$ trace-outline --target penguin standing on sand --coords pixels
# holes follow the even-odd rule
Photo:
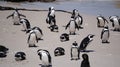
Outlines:
[[[51,59],[51,55],[50,54],[47,50],[39,49],[37,52],[39,56],[41,61],[42,61],[42,63],[41,65],[40,63],[41,67],[52,67]]]
[[[78,43],[77,45],[76,41],[72,44],[71,51],[71,60],[79,60],[80,58],[79,57],[79,53],[80,53],[78,49]]]
[[[8,19],[10,17],[14,18],[13,19],[14,26],[15,25],[20,25],[20,16],[27,17],[23,15],[18,12],[18,9],[15,9],[15,12],[14,12],[6,18]]]
[[[86,51],[86,48],[91,41],[93,41],[93,38],[95,35],[90,34],[82,40],[80,45],[79,48],[79,52],[82,51]]]
[[[97,27],[103,28],[108,22],[103,16],[99,15],[98,16],[96,19],[97,19]]]
[[[34,44],[38,43],[37,36],[35,32],[34,31],[29,33],[28,41],[27,41],[29,45],[29,47],[38,47]]]
[[[113,28],[114,26],[114,31],[120,31],[120,18],[117,16],[110,16],[109,18],[112,23]]]
[[[76,33],[75,32],[77,28],[79,31],[79,28],[75,20],[73,20],[75,19],[71,17],[71,19],[67,25],[66,26],[65,31],[69,26],[69,31],[70,35],[75,35]]]
[[[84,28],[80,26],[83,24],[83,19],[81,15],[79,14],[78,10],[74,9],[71,17],[73,17],[75,20],[79,28],[83,29]]]
[[[55,11],[54,7],[50,7],[49,10],[48,15],[46,20],[46,24],[47,22],[50,26],[55,25],[56,25],[55,12]]]
[[[31,27],[30,23],[27,19],[23,18],[21,18],[20,22],[23,26],[23,31],[26,31],[30,29]]]
[[[38,27],[36,26],[26,31],[26,33],[28,33],[35,32],[37,37],[37,40],[43,40],[41,39],[43,35],[43,34],[42,30]]]
[[[82,59],[81,66],[79,67],[90,67],[89,56],[86,54],[82,54],[83,61]]]
[[[108,26],[105,26],[101,33],[101,37],[102,43],[110,43],[108,41],[110,34]]]

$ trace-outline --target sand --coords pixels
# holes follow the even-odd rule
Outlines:
[[[49,25],[48,24],[47,25],[45,20],[47,16],[47,12],[42,12],[44,11],[39,12],[31,11],[18,11],[21,13],[25,15],[26,17],[30,22],[32,27],[37,26],[41,28],[43,32],[44,36],[41,38],[44,40],[39,41],[36,45],[40,47],[33,48],[29,48],[27,42],[28,34],[24,33],[26,32],[21,31],[22,29],[22,25],[16,26],[17,25],[13,25],[12,18],[7,19],[5,18],[13,12],[14,11],[0,11],[0,45],[3,45],[9,48],[9,51],[6,58],[0,58],[0,67],[41,67],[38,65],[42,63],[41,62],[38,55],[37,54],[37,50],[40,49],[45,49],[49,51],[52,58],[52,66],[55,67],[80,67],[82,59],[81,55],[86,52],[84,52],[80,53],[80,60],[76,61],[75,60],[71,61],[70,50],[72,44],[75,40],[79,45],[81,41],[81,40],[89,34],[93,34],[95,35],[94,39],[89,45],[87,48],[87,50],[93,50],[93,52],[86,53],[89,55],[90,66],[93,67],[116,67],[120,66],[119,62],[120,62],[120,41],[120,32],[116,32],[110,31],[110,40],[109,38],[110,43],[108,44],[102,44],[100,39],[100,35],[102,30],[101,28],[97,28],[97,23],[96,16],[92,15],[85,14],[81,14],[83,17],[83,25],[84,29],[81,29],[76,31],[77,35],[70,35],[70,41],[65,42],[61,42],[59,36],[63,33],[68,33],[70,32],[63,27],[64,26],[69,22],[71,14],[60,12],[56,12],[56,22],[59,27],[59,32],[51,32],[48,28]],[[15,58],[14,56],[17,51],[22,51],[26,53],[26,60],[17,62],[16,60],[15,62]],[[63,56],[55,57],[54,54],[54,49],[58,47],[63,47],[65,50],[65,55]],[[112,28],[111,23],[109,23],[109,26],[111,30]]]

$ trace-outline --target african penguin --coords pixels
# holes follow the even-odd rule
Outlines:
[[[15,10],[12,14],[7,17],[7,20],[10,16],[11,18],[12,16],[14,25],[20,25],[20,16],[25,17],[27,17],[23,15],[18,12],[18,9],[15,9]]]
[[[30,47],[38,47],[34,44],[38,43],[37,36],[35,32],[33,31],[29,33],[27,44],[28,42],[29,46]]]
[[[83,19],[81,15],[79,14],[78,10],[74,9],[71,17],[73,17],[75,20],[79,28],[83,29],[84,28],[80,26],[83,24]]]
[[[42,30],[38,27],[36,26],[26,31],[26,33],[29,33],[34,31],[36,33],[37,39],[38,40],[42,40],[43,33]]]
[[[90,34],[82,40],[80,46],[79,47],[79,51],[84,51],[82,52],[86,51],[86,48],[91,41],[93,41],[93,38],[95,35]]]
[[[23,26],[23,31],[26,31],[30,29],[31,27],[30,23],[27,19],[23,18],[21,18],[20,22]]]
[[[117,16],[110,16],[109,18],[112,23],[113,28],[114,26],[114,31],[120,31],[120,18]]]
[[[108,41],[110,34],[108,26],[105,26],[102,31],[101,33],[101,37],[102,43],[110,43]]]
[[[52,65],[51,61],[51,57],[50,53],[46,50],[43,49],[39,49],[37,52],[40,58],[40,59],[42,62],[41,66],[44,67],[51,67]]]
[[[21,61],[26,59],[26,54],[23,52],[19,52],[15,53],[15,60],[17,61]]]
[[[89,56],[86,54],[82,54],[83,61],[82,59],[81,66],[79,67],[90,67]]]
[[[54,7],[49,7],[49,10],[48,15],[46,19],[46,23],[47,23],[51,26],[52,25],[56,25],[55,12],[55,11]]]
[[[71,19],[67,25],[66,26],[65,31],[69,26],[69,31],[70,35],[75,35],[76,33],[75,32],[77,28],[79,31],[79,28],[76,22],[72,17]]]
[[[7,53],[9,49],[2,45],[0,45],[0,58],[3,58],[7,56]]]
[[[62,35],[61,33],[60,40],[62,42],[69,41],[69,34],[65,33],[63,33]]]
[[[57,47],[54,51],[54,55],[57,56],[61,56],[65,55],[65,51],[64,48],[60,47]]]
[[[98,15],[96,19],[97,19],[97,27],[102,28],[106,25],[107,25],[108,21],[103,17],[104,16]]]
[[[79,60],[80,59],[79,56],[80,53],[78,49],[78,43],[77,45],[76,41],[72,44],[71,51],[71,60]]]

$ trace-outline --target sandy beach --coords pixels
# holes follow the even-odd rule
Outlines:
[[[27,42],[28,34],[24,33],[26,32],[21,31],[22,29],[22,25],[17,26],[13,24],[12,18],[7,19],[5,18],[13,12],[13,10],[9,10],[7,11],[0,11],[0,45],[3,45],[9,48],[9,51],[6,58],[0,58],[0,67],[40,67],[41,62],[38,55],[37,54],[37,50],[40,49],[45,49],[49,51],[52,58],[52,67],[80,67],[82,59],[81,55],[86,52],[81,52],[80,55],[80,60],[74,61],[76,60],[72,60],[71,62],[70,49],[72,44],[75,40],[80,46],[80,43],[84,37],[85,37],[89,34],[94,34],[95,36],[93,40],[89,45],[87,48],[87,50],[93,50],[93,52],[88,52],[90,64],[91,67],[116,67],[120,66],[119,62],[120,62],[120,41],[120,32],[114,32],[110,30],[110,40],[109,38],[110,43],[108,44],[102,44],[101,41],[100,36],[102,29],[103,28],[98,28],[97,25],[96,15],[92,15],[81,13],[80,14],[83,18],[83,25],[84,29],[81,29],[76,31],[77,35],[70,35],[70,40],[66,42],[61,42],[60,39],[60,35],[63,33],[69,33],[69,31],[64,29],[66,28],[62,26],[64,26],[69,22],[71,15],[67,13],[61,12],[56,12],[56,22],[59,27],[59,32],[51,32],[48,28],[49,25],[48,24],[47,25],[45,20],[47,16],[48,11],[37,11],[39,12],[33,11],[18,11],[22,14],[25,15],[28,20],[29,20],[32,27],[37,26],[41,28],[43,32],[43,36],[42,39],[44,40],[39,41],[36,45],[40,47],[33,48],[29,48]],[[26,60],[17,62],[16,60],[15,62],[15,58],[14,56],[17,51],[22,51],[26,53]],[[63,47],[65,50],[65,55],[56,57],[54,55],[54,49],[58,47]],[[109,23],[109,28],[112,29],[112,25],[113,24]],[[106,17],[107,19],[108,21],[108,17]],[[20,7],[19,5],[16,6]]]

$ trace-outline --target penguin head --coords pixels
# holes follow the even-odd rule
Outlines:
[[[92,38],[96,35],[91,34],[90,35],[89,33],[88,38]]]
[[[7,51],[10,49],[5,47],[6,46],[0,45],[0,51],[7,53]]]
[[[109,27],[107,25],[103,28],[108,29],[109,29]]]
[[[75,46],[79,46],[78,45],[76,42],[76,41],[71,45]]]
[[[87,54],[82,54],[83,61],[84,60],[89,60],[89,58]]]
[[[54,7],[49,7],[49,11],[54,10]]]

